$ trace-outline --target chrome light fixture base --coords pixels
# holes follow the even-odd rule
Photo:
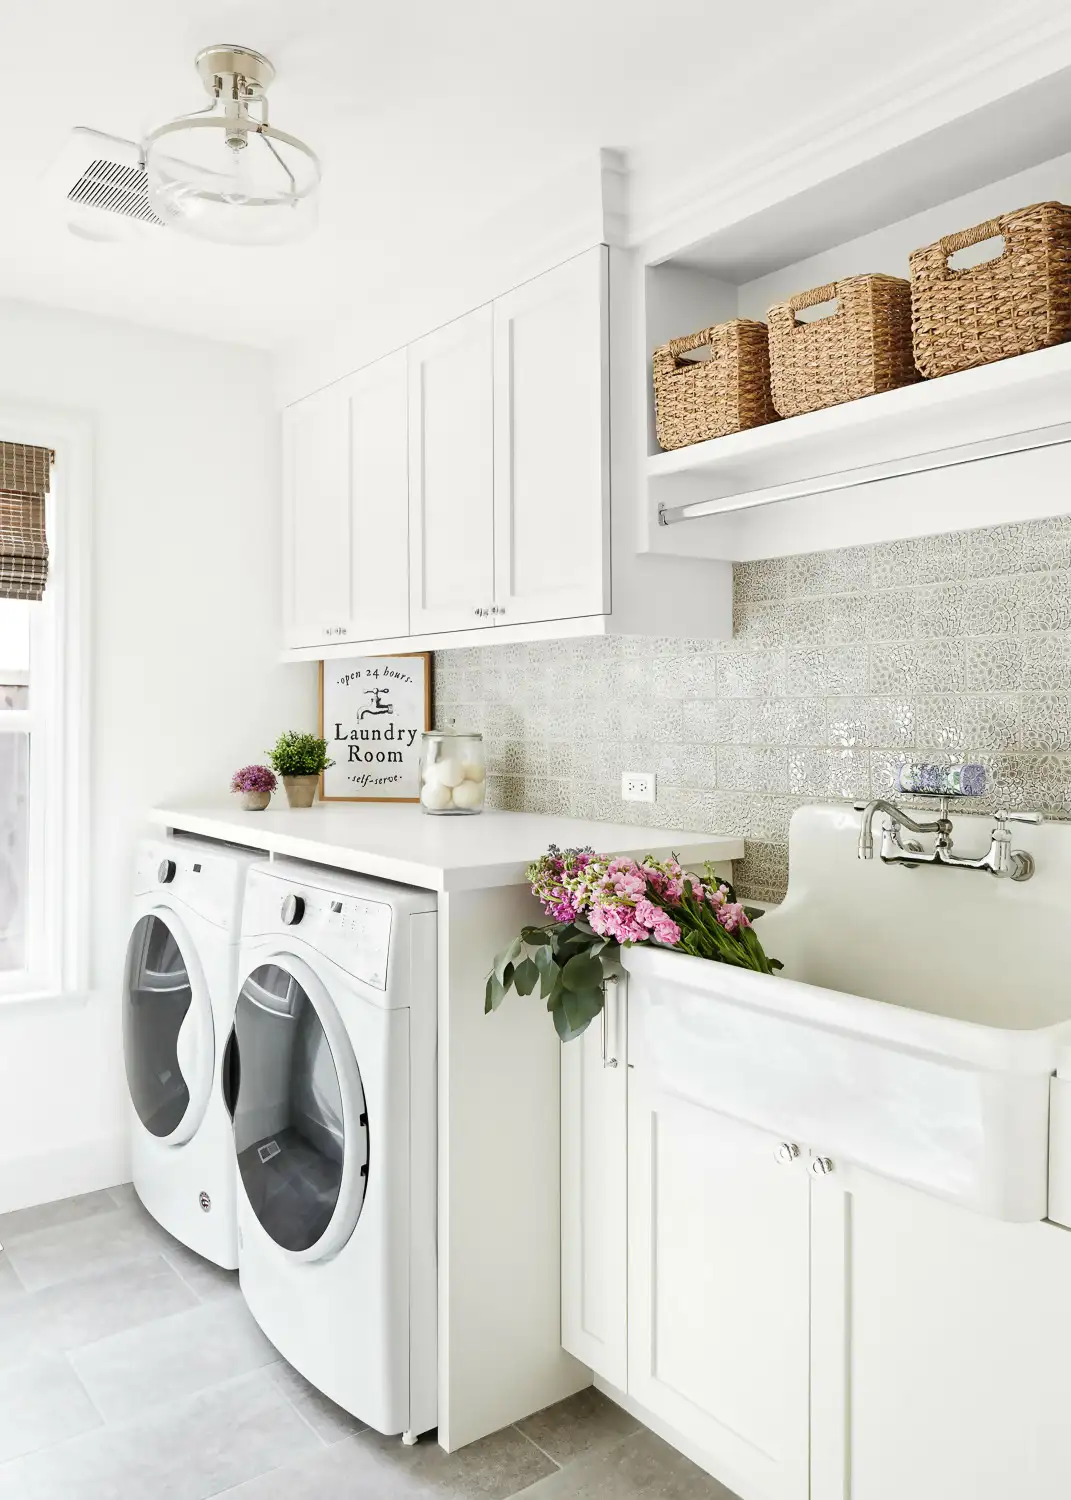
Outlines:
[[[257,98],[264,96],[275,77],[275,68],[268,58],[251,49],[235,45],[217,44],[202,49],[195,58],[195,66],[208,93],[214,97],[234,93],[236,97]]]

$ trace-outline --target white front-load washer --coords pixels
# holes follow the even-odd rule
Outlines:
[[[279,1352],[322,1393],[381,1433],[413,1437],[437,1424],[436,1165],[436,910],[435,894],[313,866],[278,861],[249,871],[240,952],[241,977],[234,1022],[237,1086],[231,1103],[238,1165],[239,1281],[252,1315]]]
[[[225,1046],[233,1021],[242,904],[247,872],[262,855],[190,838],[144,838],[136,852],[132,929],[128,940],[123,993],[123,1046],[129,1094],[133,1186],[146,1209],[171,1235],[196,1252],[228,1270],[237,1267],[236,1177],[230,1119],[224,1099]]]

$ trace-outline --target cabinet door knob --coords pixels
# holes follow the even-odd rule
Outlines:
[[[811,1172],[816,1176],[824,1176],[832,1174],[835,1170],[834,1162],[829,1157],[815,1157],[811,1163]]]
[[[782,1142],[775,1149],[774,1155],[777,1161],[783,1164],[790,1164],[800,1157],[800,1147],[794,1142]]]

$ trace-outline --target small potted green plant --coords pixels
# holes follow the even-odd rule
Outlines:
[[[281,778],[290,808],[307,808],[312,806],[321,774],[328,767],[335,763],[327,756],[327,741],[312,734],[295,731],[283,732],[268,755],[271,766]]]

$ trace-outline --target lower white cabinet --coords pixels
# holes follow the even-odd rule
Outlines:
[[[562,1198],[562,1341],[564,1348],[623,1390],[627,1383],[627,1065],[627,1016],[620,985],[608,984],[605,1013],[580,1038],[562,1049],[561,1081],[562,1099],[561,1163]]]
[[[722,1115],[660,1093],[640,1066],[630,1076],[628,1154],[628,1394],[701,1448],[720,1480],[744,1497],[761,1496],[769,1500],[807,1500],[809,1427],[809,1180],[799,1163],[781,1161],[778,1140]]]
[[[815,1143],[785,1141],[665,1091],[644,1054],[642,999],[626,1008],[611,997],[605,1046],[598,1022],[562,1051],[562,1344],[742,1500],[1003,1500],[1064,1500],[1071,1492],[1071,1428],[1065,1409],[1071,1377],[1071,1234],[1049,1222],[1012,1223],[986,1218],[820,1155]]]

